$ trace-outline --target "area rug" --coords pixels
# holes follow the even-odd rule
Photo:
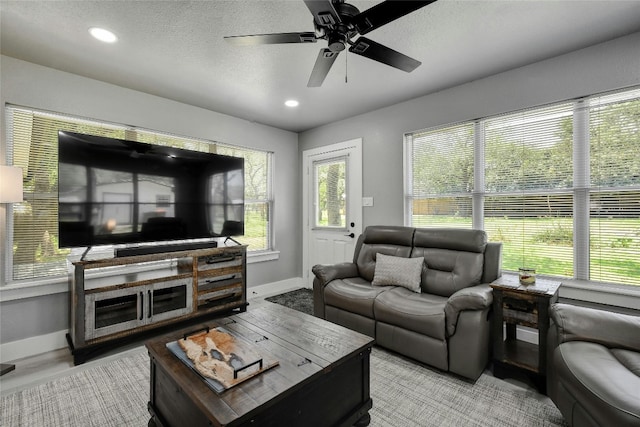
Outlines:
[[[445,372],[441,372],[379,347],[374,347],[371,356],[371,373],[370,392],[373,403],[370,426],[377,427],[485,427],[541,427],[566,426],[559,412],[548,398],[532,390],[521,388],[486,374],[473,383]],[[149,396],[149,355],[143,349],[138,352],[124,354],[122,358],[72,373],[0,398],[0,426],[58,427],[95,426],[105,427],[146,426],[149,418],[147,407]],[[304,307],[300,311],[309,310],[312,302],[311,289],[300,289],[274,299],[296,303],[292,307]]]
[[[496,427],[553,426],[567,426],[562,417],[549,398],[534,391],[522,388],[483,373],[475,383],[425,366],[383,349],[374,346],[371,359],[371,396],[373,400],[373,407],[370,412],[372,419],[372,426],[390,427],[395,426],[410,427],[433,426],[451,427],[458,426]]]
[[[485,373],[474,383],[420,364],[397,354],[375,347],[371,360],[371,394],[374,401],[374,407],[371,412],[373,426],[539,426],[566,426],[562,416],[549,398],[536,392],[513,385]],[[271,297],[265,299],[309,314],[313,314],[313,290],[306,288],[301,288]],[[475,396],[470,401],[469,396]]]
[[[79,369],[73,374],[54,379],[48,382],[2,397],[0,401],[0,425],[16,427],[83,427],[88,426],[103,427],[146,426],[149,419],[147,408],[150,390],[149,379],[149,358],[147,352],[142,350],[134,354],[87,369]]]
[[[536,393],[517,388],[500,380],[484,375],[474,384],[439,371],[430,369],[380,348],[374,348],[371,357],[371,396],[374,404],[370,412],[372,427],[480,426],[495,427],[564,426],[561,416],[554,406]],[[149,418],[146,408],[149,396],[149,360],[146,352],[141,352],[32,387],[1,398],[0,424],[4,426],[54,427],[99,426],[103,427],[146,426]]]
[[[286,306],[293,309],[309,314],[313,314],[313,291],[308,288],[302,288],[287,292],[264,299],[267,301]]]

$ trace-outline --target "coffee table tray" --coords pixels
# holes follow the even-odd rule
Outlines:
[[[197,333],[187,334],[180,340],[173,341],[166,344],[167,349],[186,365],[199,375],[209,388],[219,394],[232,387],[258,375],[267,370],[279,365],[278,361],[271,355],[262,350],[258,350],[248,341],[220,326],[212,329]],[[178,341],[195,346],[194,342],[200,343],[202,347],[200,352],[201,356],[198,365],[191,360]]]

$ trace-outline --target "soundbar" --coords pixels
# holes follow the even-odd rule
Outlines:
[[[123,257],[145,255],[170,252],[186,251],[193,250],[213,248],[217,247],[217,241],[209,241],[205,242],[180,243],[145,246],[141,246],[120,248],[116,248],[114,253],[115,257]]]

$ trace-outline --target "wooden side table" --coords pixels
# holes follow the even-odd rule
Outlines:
[[[538,278],[534,285],[520,285],[519,281],[517,276],[503,276],[491,284],[493,291],[493,320],[492,329],[493,351],[493,372],[496,377],[501,378],[517,375],[525,375],[530,379],[541,393],[546,393],[546,370],[547,336],[550,321],[549,316],[549,308],[551,304],[557,301],[559,288],[562,282]],[[516,325],[527,326],[538,330],[538,345],[517,339],[516,332]],[[503,331],[503,324],[506,325],[506,337]]]

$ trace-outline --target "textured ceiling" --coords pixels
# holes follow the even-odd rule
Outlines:
[[[312,16],[302,0],[252,1],[0,1],[0,41],[2,54],[253,121],[297,132],[366,112],[632,33],[640,30],[640,1],[468,1],[441,0],[369,33],[367,37],[421,61],[422,65],[409,74],[356,55],[341,53],[321,88],[307,88],[307,82],[318,52],[326,43],[237,47],[224,42],[223,36],[282,32],[313,31]],[[89,37],[87,29],[92,26],[102,26],[116,33],[120,40],[114,45],[102,44]],[[363,12],[379,1],[350,1]],[[299,99],[301,105],[295,109],[284,107],[287,98]]]

